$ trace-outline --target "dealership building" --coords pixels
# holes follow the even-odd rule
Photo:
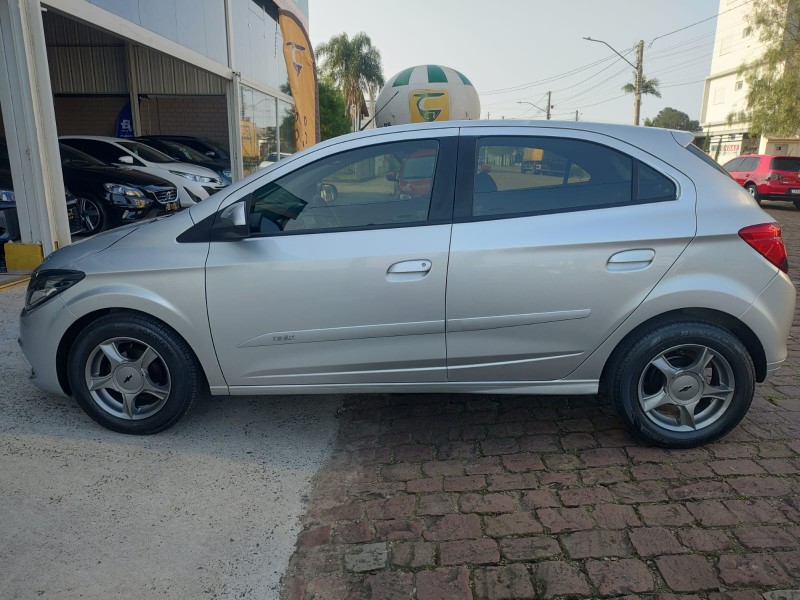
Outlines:
[[[308,0],[0,0],[0,106],[2,113],[0,136],[6,140],[23,243],[14,251],[35,266],[43,255],[70,242],[57,137],[61,135],[113,135],[131,129],[134,135],[189,135],[208,139],[229,148],[234,179],[252,171],[267,155],[294,152],[294,103],[287,86],[288,77],[277,10],[291,10],[308,29]]]

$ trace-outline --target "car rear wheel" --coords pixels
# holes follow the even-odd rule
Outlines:
[[[796,209],[800,210],[800,200],[796,200],[792,202],[794,203],[793,204]]]
[[[760,195],[755,184],[750,183],[746,185],[745,184],[745,188],[756,201],[760,206],[762,200]]]
[[[78,197],[79,211],[81,218],[83,229],[83,233],[90,235],[103,231],[109,227],[109,219],[108,212],[104,204],[95,198],[90,196]]]
[[[100,318],[81,332],[75,342],[68,357],[68,375],[71,388],[78,403],[93,420],[111,430],[123,433],[144,435],[156,433],[171,427],[186,413],[198,396],[202,383],[202,376],[195,357],[185,342],[173,331],[160,322],[143,315],[117,313]]]
[[[642,336],[638,336],[620,349],[610,370],[609,394],[619,414],[633,434],[651,444],[673,448],[688,448],[708,443],[727,434],[742,420],[750,405],[754,394],[755,374],[752,359],[739,339],[727,330],[703,321],[681,321],[661,325]]]

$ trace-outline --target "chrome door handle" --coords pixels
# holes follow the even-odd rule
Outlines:
[[[626,272],[644,270],[652,264],[656,254],[653,249],[636,249],[632,250],[627,250],[616,253],[609,258],[607,264],[607,269],[612,272]]]
[[[401,274],[422,273],[426,273],[430,271],[433,263],[429,260],[423,259],[421,260],[416,260],[399,262],[391,265],[387,271],[387,274]]]

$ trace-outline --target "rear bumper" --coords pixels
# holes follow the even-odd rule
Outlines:
[[[741,320],[756,334],[762,344],[765,354],[767,370],[767,377],[779,369],[787,357],[787,342],[794,316],[796,297],[796,291],[790,279],[786,274],[779,272],[762,291],[745,313],[741,316]]]

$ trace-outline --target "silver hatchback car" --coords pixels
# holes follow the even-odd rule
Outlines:
[[[730,176],[693,146],[688,132],[583,123],[472,121],[388,128],[336,138],[280,161],[183,212],[104,233],[51,254],[32,276],[21,321],[21,345],[33,368],[32,381],[44,391],[73,396],[93,420],[115,431],[145,435],[166,429],[182,417],[204,387],[215,395],[406,392],[467,392],[485,394],[608,394],[630,430],[651,444],[686,448],[719,438],[738,424],[750,406],[755,387],[783,364],[795,301],[780,228]]]

